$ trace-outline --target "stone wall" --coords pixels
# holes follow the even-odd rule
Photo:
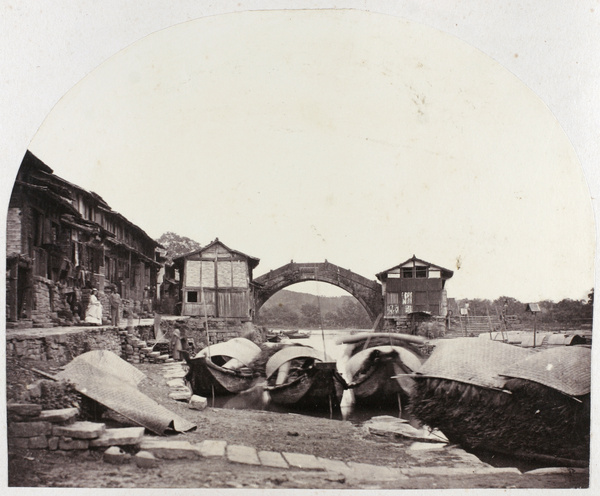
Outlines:
[[[203,319],[189,318],[188,319],[170,320],[165,320],[161,321],[161,330],[167,339],[170,339],[175,329],[179,329],[181,337],[193,340],[195,350],[197,351],[206,346],[209,341],[213,344],[225,341],[242,335],[244,331],[245,325],[235,320],[213,319],[208,318],[208,338]],[[148,330],[149,335],[144,338],[148,341],[153,338],[153,327]]]
[[[114,328],[91,328],[72,332],[39,337],[29,336],[22,334],[6,338],[6,358],[20,358],[44,361],[55,361],[60,364],[66,364],[79,355],[88,351],[101,349],[112,351],[121,357],[122,346],[118,330]]]
[[[37,336],[25,333],[6,337],[6,358],[19,358],[44,361],[54,361],[60,364],[68,363],[77,356],[90,350],[108,350],[132,363],[141,363],[147,360],[151,351],[160,351],[161,360],[164,361],[170,353],[174,330],[179,329],[181,337],[192,341],[189,351],[193,353],[205,347],[208,342],[203,320],[198,319],[183,319],[179,320],[161,320],[160,325],[164,338],[162,342],[156,343],[153,326],[128,326],[127,330],[110,327],[92,327],[79,329],[43,336]],[[244,336],[258,343],[265,341],[261,331],[249,323],[240,324],[232,321],[209,319],[209,331],[210,345],[237,337]]]
[[[40,276],[34,276],[33,295],[33,306],[31,314],[31,318],[34,324],[34,327],[51,326],[53,321],[58,319],[57,311],[53,309],[57,300],[58,292],[55,284],[50,280]]]
[[[7,226],[6,249],[6,254],[21,253],[21,208],[9,208],[7,216]]]

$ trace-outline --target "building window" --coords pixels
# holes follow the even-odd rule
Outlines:
[[[419,266],[415,267],[415,272],[416,278],[426,278],[427,276],[427,267],[425,266]]]
[[[412,278],[413,276],[413,268],[411,267],[407,267],[409,268],[402,268],[402,277],[405,278]]]
[[[197,303],[198,301],[198,292],[196,291],[188,291],[187,294],[187,302],[190,303]]]

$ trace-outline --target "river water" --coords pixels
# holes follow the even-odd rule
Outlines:
[[[317,417],[330,418],[338,420],[346,420],[356,423],[361,423],[375,416],[382,415],[390,415],[405,418],[417,427],[418,423],[414,421],[404,411],[401,415],[399,408],[374,406],[368,407],[354,405],[352,394],[351,390],[345,390],[341,402],[341,408],[332,412],[324,411],[291,410],[279,405],[268,402],[268,394],[260,387],[255,387],[248,391],[232,397],[217,397],[209,399],[209,405],[220,408],[266,410],[280,412],[292,412]],[[345,345],[339,345],[335,343],[337,339],[352,332],[369,331],[366,329],[358,329],[354,330],[319,330],[301,331],[310,333],[309,337],[298,339],[290,339],[284,342],[296,343],[311,346],[319,351],[323,351],[332,359],[336,361],[342,356]]]

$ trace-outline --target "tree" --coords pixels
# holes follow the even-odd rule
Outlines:
[[[317,305],[309,304],[303,304],[300,309],[301,313],[301,325],[304,327],[312,327],[319,326],[321,322],[320,311]]]
[[[166,251],[166,257],[168,262],[171,263],[173,259],[190,252],[201,249],[201,244],[187,237],[171,232],[166,232],[159,237],[156,241],[164,247]]]
[[[367,313],[357,300],[346,300],[337,312],[340,326],[345,327],[350,327],[361,328],[370,327],[371,323]]]
[[[299,315],[288,307],[283,305],[270,308],[264,308],[260,310],[259,317],[259,321],[263,324],[285,327],[297,327],[299,322]]]

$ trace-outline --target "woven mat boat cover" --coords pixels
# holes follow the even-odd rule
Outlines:
[[[142,372],[113,353],[106,350],[96,350],[82,354],[69,363],[61,372],[56,375],[58,379],[70,381],[80,393],[94,400],[136,423],[159,435],[163,435],[168,431],[185,432],[195,429],[196,425],[168,410],[138,390],[137,386],[145,376]]]
[[[488,339],[468,338],[456,338],[454,339],[440,340],[431,355],[417,371],[417,376],[446,379],[475,385],[483,387],[502,388],[506,379],[498,374],[508,369],[511,364],[524,359],[534,352],[530,349],[523,348]]]
[[[539,383],[571,396],[581,396],[591,392],[591,348],[583,346],[556,346],[558,347],[545,349],[511,365],[501,372],[503,376],[524,379]]]

